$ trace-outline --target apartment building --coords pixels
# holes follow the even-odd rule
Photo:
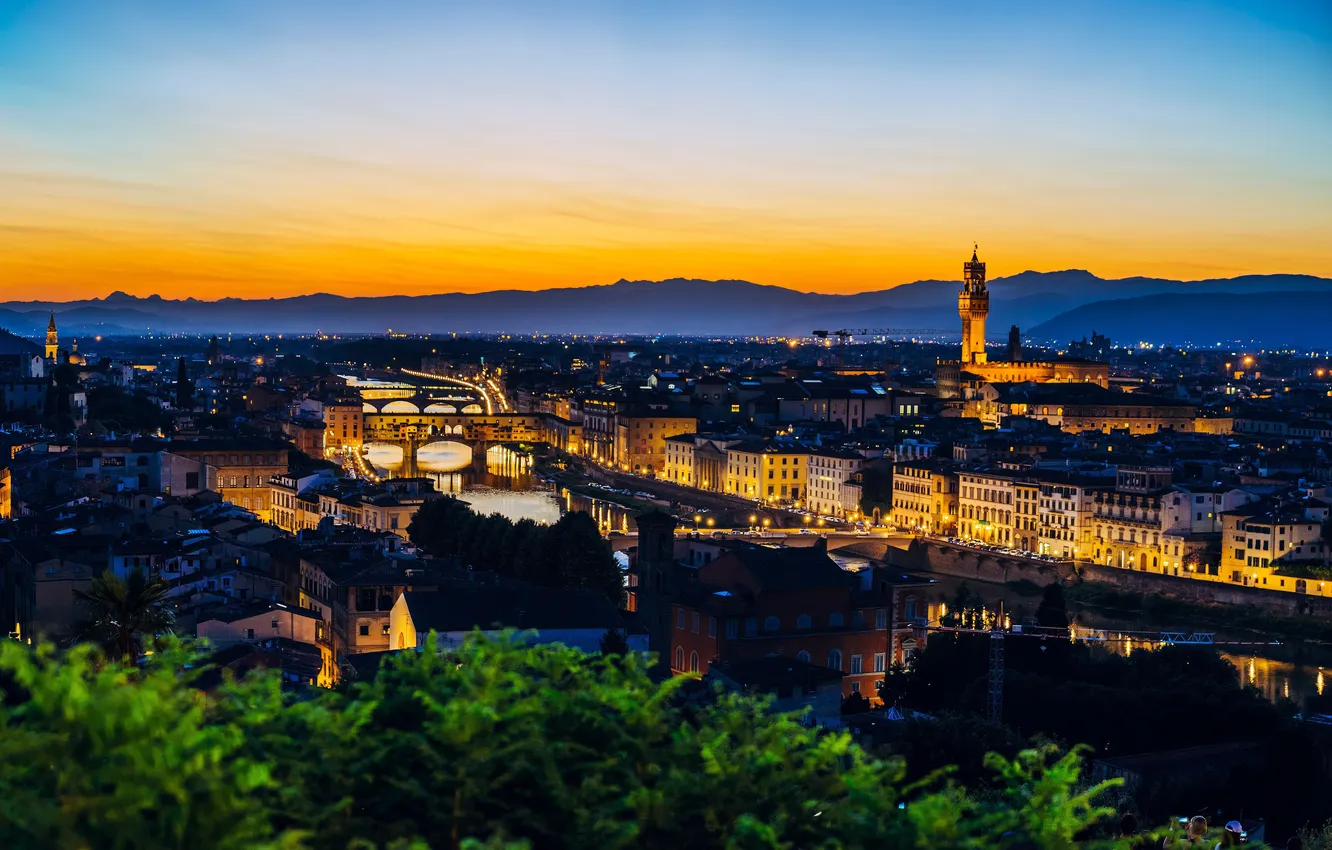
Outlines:
[[[958,476],[952,464],[944,460],[924,459],[901,461],[893,465],[893,490],[890,522],[900,528],[917,529],[929,534],[945,534],[956,527],[958,512]]]
[[[819,515],[844,519],[859,515],[859,492],[857,487],[852,500],[852,493],[846,486],[860,470],[865,459],[857,453],[845,449],[813,449],[808,459],[807,501],[809,509]]]

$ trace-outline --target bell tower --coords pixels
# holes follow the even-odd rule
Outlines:
[[[46,334],[45,353],[45,357],[48,362],[56,363],[59,357],[58,344],[58,334],[53,312],[51,312]]]
[[[987,363],[985,347],[985,327],[989,305],[989,294],[986,288],[986,265],[978,259],[976,246],[969,262],[964,263],[964,276],[963,285],[958,297],[958,308],[962,323],[962,365]]]

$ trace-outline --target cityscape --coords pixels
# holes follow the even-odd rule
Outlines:
[[[1162,4],[1160,8],[905,10],[836,3],[834,8],[474,8],[406,3],[395,15],[339,2],[262,9],[240,2],[131,11],[84,3],[0,7],[1,150],[0,284],[0,846],[19,848],[545,848],[549,847],[1332,848],[1332,472],[1332,197],[1325,149],[1332,18],[1315,4]],[[1220,114],[1271,128],[1204,140],[1181,127]],[[954,32],[992,44],[994,63],[939,59]],[[948,120],[923,94],[955,96],[979,88]],[[993,143],[974,152],[949,140],[959,127]],[[1064,36],[1088,39],[1078,63]]]

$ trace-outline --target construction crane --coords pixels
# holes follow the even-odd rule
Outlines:
[[[961,329],[907,328],[853,328],[855,329],[823,330],[814,330],[811,335],[815,338],[821,340],[826,340],[831,336],[835,336],[838,340],[839,349],[838,356],[840,366],[845,366],[845,344],[852,336],[930,337],[961,334]]]
[[[1067,629],[1016,625],[1006,626],[1002,603],[988,628],[938,626],[928,627],[928,631],[988,635],[989,649],[987,708],[988,718],[994,722],[1002,722],[1002,713],[1005,670],[1004,642],[1007,637],[1022,637],[1098,643],[1122,642],[1132,644],[1137,642],[1160,645],[1205,646],[1265,646],[1278,645],[1279,641],[1254,641],[1216,640],[1213,632],[1175,630],[1155,632],[1090,629],[1071,626]]]

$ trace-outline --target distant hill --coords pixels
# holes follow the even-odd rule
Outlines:
[[[63,303],[37,301],[0,303],[0,325],[23,335],[43,332],[49,310],[55,310],[62,337],[123,332],[168,331],[207,333],[310,332],[356,333],[411,332],[605,333],[683,335],[808,334],[811,330],[850,327],[957,327],[956,298],[959,281],[921,281],[883,290],[849,295],[829,295],[735,280],[711,281],[679,278],[656,282],[622,280],[609,285],[538,291],[497,291],[473,294],[452,293],[418,296],[348,297],[326,294],[271,299],[171,300],[156,295],[142,298],[116,292],[105,298]],[[1004,339],[1009,325],[1018,324],[1030,337],[1063,339],[1089,334],[1093,327],[1119,338],[1146,337],[1145,327],[1160,318],[1143,313],[1151,305],[1128,308],[1125,330],[1116,330],[1097,317],[1112,306],[1152,297],[1176,297],[1170,342],[1206,336],[1210,319],[1193,325],[1193,312],[1246,302],[1218,298],[1253,295],[1269,303],[1273,294],[1332,293],[1331,280],[1297,275],[1248,276],[1230,279],[1186,282],[1145,278],[1105,280],[1082,270],[1027,272],[991,281],[990,333]]]
[[[1332,288],[1322,292],[1268,292],[1260,294],[1179,294],[1155,295],[1083,305],[1036,326],[1026,333],[1030,339],[1064,341],[1089,335],[1093,328],[1119,342],[1142,342],[1204,345],[1242,341],[1260,345],[1311,348],[1332,348],[1332,325],[1325,317],[1332,315]]]

